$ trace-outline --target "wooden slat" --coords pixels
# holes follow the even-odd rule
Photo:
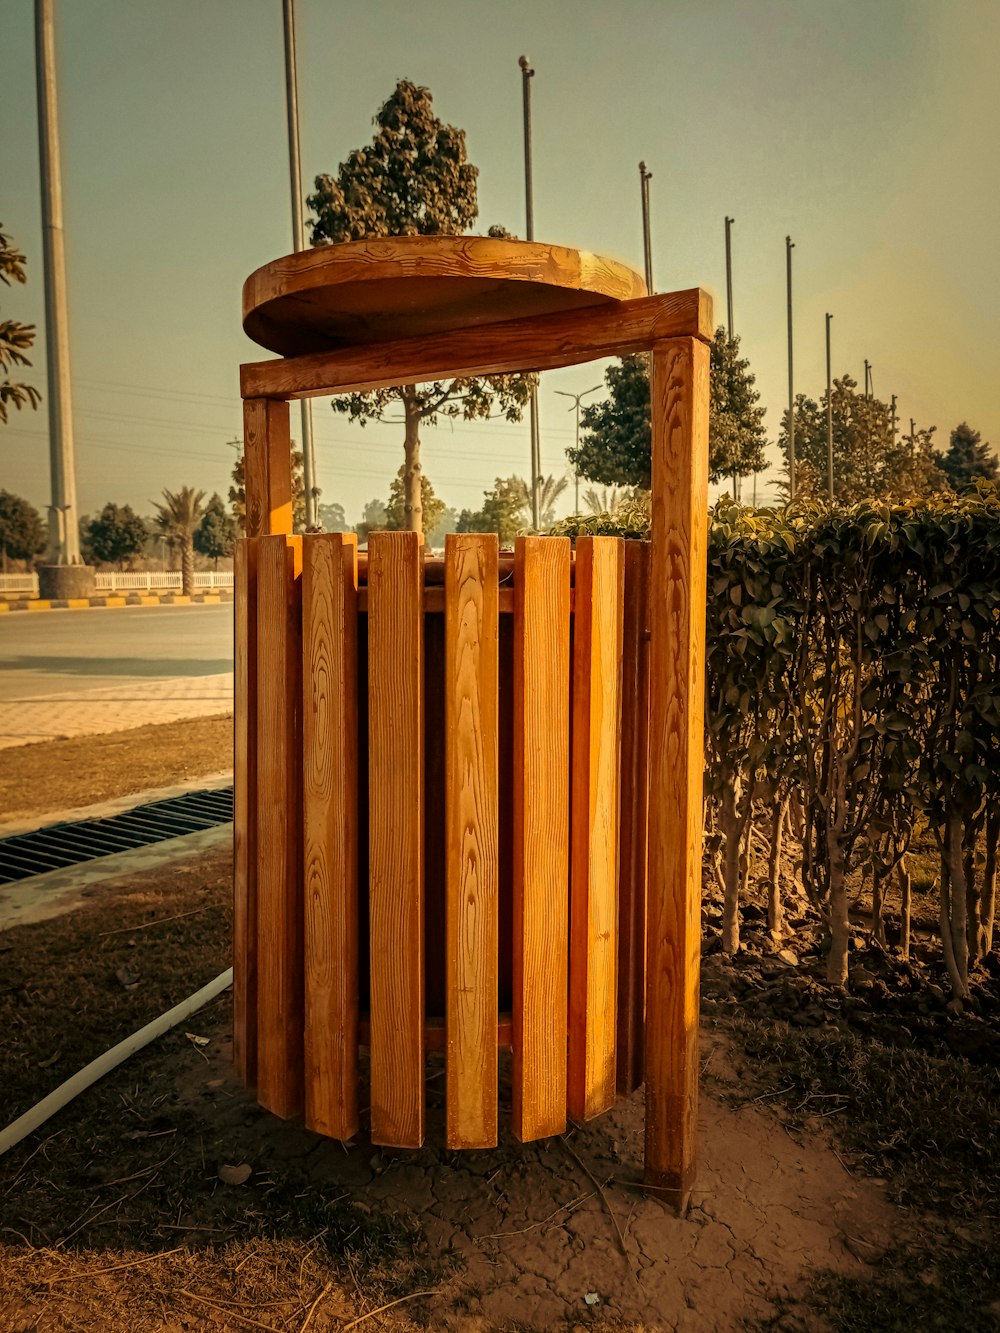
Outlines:
[[[626,1095],[636,1090],[643,1081],[642,1062],[645,997],[646,827],[648,796],[647,752],[648,738],[648,645],[647,626],[649,543],[630,540],[625,542],[624,622],[623,629],[621,796],[619,828],[618,1000],[616,1055],[618,1093]]]
[[[645,1179],[684,1209],[695,1175],[698,1077],[698,1008],[702,826],[705,595],[706,578],[709,372],[709,348],[692,339],[676,339],[654,347],[652,358],[652,541],[650,579],[650,682],[647,925],[647,1009],[645,1039],[646,1128]]]
[[[421,1146],[424,1129],[424,878],[423,855],[423,560],[420,539],[414,532],[372,533],[369,542],[368,676],[369,688],[369,854],[371,1066],[371,1138],[374,1143],[403,1147]]]
[[[243,398],[288,398],[361,391],[442,378],[472,377],[492,373],[551,369],[612,355],[648,350],[658,340],[686,334],[710,341],[714,333],[711,297],[699,288],[558,314],[337,350],[284,359],[244,364],[241,368],[241,390]]]
[[[355,534],[312,535],[303,540],[303,744],[305,1055],[305,1124],[310,1129],[345,1141],[358,1131],[358,858],[357,539]]]
[[[286,402],[263,398],[244,402],[244,451],[245,531],[247,536],[274,534],[291,534],[293,525],[291,482],[289,406]]]
[[[523,1142],[564,1131],[566,1122],[569,785],[569,541],[561,538],[531,537],[516,540],[514,680],[513,1053],[512,1119],[514,1132]]]
[[[498,544],[496,535],[449,535],[446,540],[446,745],[447,1141],[449,1148],[489,1147],[497,1144],[498,886]]]
[[[568,1110],[577,1119],[589,1119],[615,1103],[616,1054],[618,841],[621,721],[622,614],[624,556],[622,540],[614,538],[581,538],[577,540],[573,645],[572,816],[570,927]]]
[[[302,1110],[303,1078],[303,969],[301,730],[301,537],[267,536],[258,539],[257,699],[258,1031],[258,1101],[275,1114],[287,1118]]]
[[[234,1060],[238,1076],[246,1086],[255,1086],[257,1075],[257,766],[256,743],[257,711],[256,686],[257,540],[238,540],[234,549],[234,894],[233,917],[233,1033]]]

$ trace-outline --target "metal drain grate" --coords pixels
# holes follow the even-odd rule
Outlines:
[[[215,827],[233,821],[233,788],[228,787],[190,793],[150,803],[107,818],[61,823],[0,840],[0,886],[109,855]]]

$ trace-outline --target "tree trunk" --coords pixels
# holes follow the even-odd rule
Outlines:
[[[966,907],[967,916],[966,926],[967,953],[969,965],[975,965],[982,958],[982,904],[976,872],[976,844],[978,840],[979,821],[971,817],[964,825],[962,848],[963,868],[965,879]]]
[[[987,813],[985,835],[986,839],[983,893],[983,957],[992,951],[996,906],[998,874],[998,845],[1000,845],[1000,804],[989,806]]]
[[[723,952],[733,956],[740,948],[740,887],[742,860],[741,851],[743,824],[738,811],[739,799],[733,783],[727,782],[723,788],[720,820],[724,838],[723,855],[724,896],[723,917]]]
[[[962,829],[961,814],[956,811],[948,811],[946,818],[942,868],[941,929],[945,959],[955,995],[960,998],[968,997],[968,946],[966,932],[967,903],[961,833]]]
[[[182,540],[182,593],[189,596],[193,594],[194,588],[194,555],[192,539],[189,533]]]
[[[884,948],[886,944],[884,925],[884,873],[880,866],[872,865],[872,927],[870,940]]]
[[[774,808],[772,815],[768,871],[768,923],[770,932],[773,938],[780,939],[784,931],[783,912],[780,884],[780,862],[787,809],[790,797],[787,793]]]
[[[845,878],[844,854],[837,831],[832,825],[827,828],[827,859],[829,878],[829,894],[827,907],[830,936],[830,950],[827,966],[827,980],[834,985],[845,986],[848,978],[848,959],[850,932],[847,888]]]
[[[422,477],[419,430],[421,417],[413,389],[403,390],[405,422],[403,489],[404,497],[404,529],[423,533],[422,493]]]
[[[900,945],[903,958],[908,961],[910,954],[911,908],[911,899],[912,883],[904,855],[900,860],[897,867],[897,875],[899,880],[901,895],[901,930]]]

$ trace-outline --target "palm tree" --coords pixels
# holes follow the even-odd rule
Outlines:
[[[583,495],[583,500],[588,512],[597,516],[614,513],[621,504],[630,498],[630,490],[626,488],[612,487],[603,487],[599,490],[595,487],[588,488]]]
[[[194,588],[194,561],[193,534],[203,515],[205,492],[184,486],[176,494],[164,489],[163,493],[165,504],[155,503],[157,512],[154,520],[157,529],[168,542],[173,541],[181,550],[182,592],[190,596]]]
[[[553,523],[555,503],[568,485],[568,480],[565,476],[558,478],[551,475],[540,479],[538,499],[540,529],[548,528]],[[528,512],[531,508],[531,493],[527,482],[521,477],[517,478],[520,484],[519,493],[523,493],[522,506]]]

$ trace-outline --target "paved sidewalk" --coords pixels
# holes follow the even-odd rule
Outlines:
[[[129,729],[144,725],[222,714],[231,710],[233,699],[233,672],[211,675],[146,679],[124,678],[118,684],[100,686],[86,691],[74,690],[0,702],[0,749],[69,736],[90,735]]]

